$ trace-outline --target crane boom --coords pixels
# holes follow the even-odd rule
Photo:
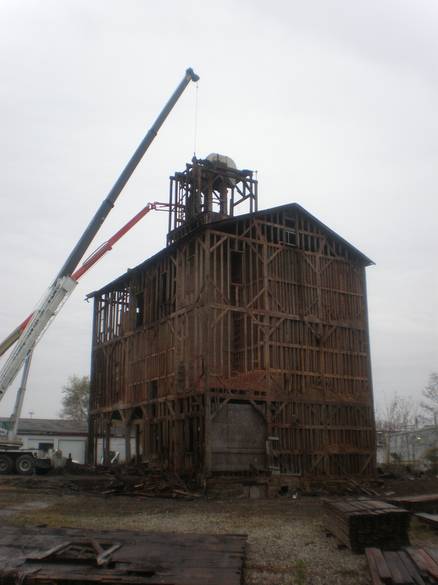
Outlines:
[[[111,250],[114,245],[118,241],[148,213],[152,210],[169,208],[169,203],[153,202],[148,204],[103,244],[92,253],[76,271],[72,274],[72,278],[77,281],[99,260],[109,251]]]
[[[188,85],[192,81],[196,82],[200,79],[191,68],[187,69],[184,77],[166,104],[125,167],[109,193],[99,208],[59,272],[57,278],[72,274],[101,226],[114,205],[118,197],[142,158],[157,134],[163,123]]]
[[[20,386],[17,392],[16,399],[13,412],[10,418],[9,424],[8,435],[8,439],[13,441],[15,437],[17,437],[19,418],[21,414],[23,403],[27,385],[27,380],[29,375],[30,367],[33,353],[34,352],[30,351],[25,360],[24,365],[22,372],[22,377],[21,381]]]
[[[110,238],[95,250],[71,276],[76,282],[97,262],[131,229],[148,213],[152,210],[165,210],[169,208],[169,203],[153,202],[148,204],[121,228]],[[32,313],[0,343],[0,357],[19,339],[32,317],[34,313]]]
[[[31,319],[19,339],[11,354],[0,372],[0,400],[18,373],[24,361],[35,346],[45,329],[76,286],[77,282],[67,275],[56,280],[51,286],[37,309],[33,314]]]
[[[0,347],[0,356],[4,354],[19,338],[25,329],[30,320],[32,316],[32,313],[18,326],[1,342]]]
[[[48,326],[76,286],[77,281],[74,277],[79,277],[111,248],[112,244],[97,251],[90,257],[87,266],[75,271],[84,254],[111,210],[124,187],[157,134],[158,131],[189,83],[199,79],[192,69],[187,69],[184,77],[166,104],[125,167],[109,193],[102,203],[65,262],[36,311],[17,328],[0,346],[3,352],[16,341],[17,343],[7,361],[0,371],[0,400],[15,378],[24,362],[30,354]],[[138,219],[133,218],[134,223],[128,227],[122,228],[113,238],[117,236],[116,241],[151,209],[150,204],[138,214]]]
[[[153,202],[148,204],[105,242],[94,251],[73,274],[71,278],[75,283],[95,264],[131,229],[147,214],[153,210],[165,210],[170,207],[170,203]],[[6,441],[2,436],[2,430],[0,426],[0,445],[6,446],[6,444],[10,447],[14,445],[20,445],[21,443],[17,436],[18,423],[22,408],[25,394],[32,356],[33,350],[30,350],[25,358],[21,382],[17,394],[14,408],[9,423]],[[5,390],[8,386],[8,380],[13,378],[16,374],[15,369],[16,365],[20,360],[20,349],[17,345],[16,351],[10,358],[1,372],[0,399]],[[34,312],[19,326],[14,330],[19,332],[17,338],[13,339],[14,332],[2,343],[2,347],[6,347],[8,339],[10,341],[9,345],[4,351],[10,347],[19,339],[24,342],[24,336],[20,339],[20,329],[24,330],[28,324],[32,321],[36,313]],[[31,340],[26,346],[35,346],[38,340],[38,331],[40,331],[39,326],[34,328]],[[44,323],[42,324],[40,336],[44,330]],[[41,307],[42,314],[46,313],[42,307]],[[65,302],[69,292],[62,301]],[[45,329],[49,325],[50,321],[45,325]]]

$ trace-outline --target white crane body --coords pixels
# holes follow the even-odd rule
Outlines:
[[[0,399],[4,394],[8,387],[11,385],[27,357],[33,350],[43,333],[76,286],[78,282],[67,276],[56,280],[54,284],[50,287],[45,297],[38,308],[34,312],[32,318],[15,345],[10,356],[0,371]]]
[[[0,427],[0,473],[9,473],[14,470],[22,474],[32,473],[36,464],[36,454],[31,450],[19,450],[20,441],[17,437],[18,423],[22,408],[33,350],[47,328],[75,288],[78,279],[136,223],[152,209],[159,209],[168,205],[156,202],[149,204],[100,248],[78,269],[77,268],[84,254],[111,210],[122,190],[155,137],[158,131],[191,80],[197,82],[199,78],[191,69],[187,69],[184,77],[143,139],[107,196],[102,203],[60,270],[56,279],[35,311],[0,344],[0,356],[14,345],[6,362],[0,370],[0,401],[24,364],[23,376],[16,398],[14,410],[7,429]]]

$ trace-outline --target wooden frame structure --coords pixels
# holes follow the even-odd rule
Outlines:
[[[117,420],[124,424],[128,438],[134,424],[136,428],[136,458],[155,462],[175,471],[208,475],[245,473],[250,470],[267,470],[304,477],[370,476],[375,472],[375,437],[366,296],[365,267],[373,262],[295,203],[257,212],[257,184],[251,172],[208,166],[205,161],[196,161],[171,179],[170,203],[173,208],[167,248],[90,296],[94,297],[89,446],[90,460],[95,458],[96,437],[104,436],[108,452],[110,427]],[[237,188],[243,203],[251,206],[249,213],[231,218],[234,208]],[[218,194],[219,213],[208,206],[214,189]]]

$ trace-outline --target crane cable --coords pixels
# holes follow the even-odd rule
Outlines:
[[[194,148],[193,146],[194,154],[194,158],[196,158],[197,143],[198,137],[198,109],[199,111],[198,102],[198,95],[199,85],[197,81],[196,83],[195,95],[194,116]]]

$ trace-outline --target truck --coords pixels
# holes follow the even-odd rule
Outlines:
[[[19,439],[14,443],[9,436],[9,431],[0,426],[0,474],[8,474],[16,472],[21,475],[31,475],[35,471],[43,472],[49,470],[51,466],[51,462],[49,458],[39,451],[30,449],[23,449],[21,441]]]

